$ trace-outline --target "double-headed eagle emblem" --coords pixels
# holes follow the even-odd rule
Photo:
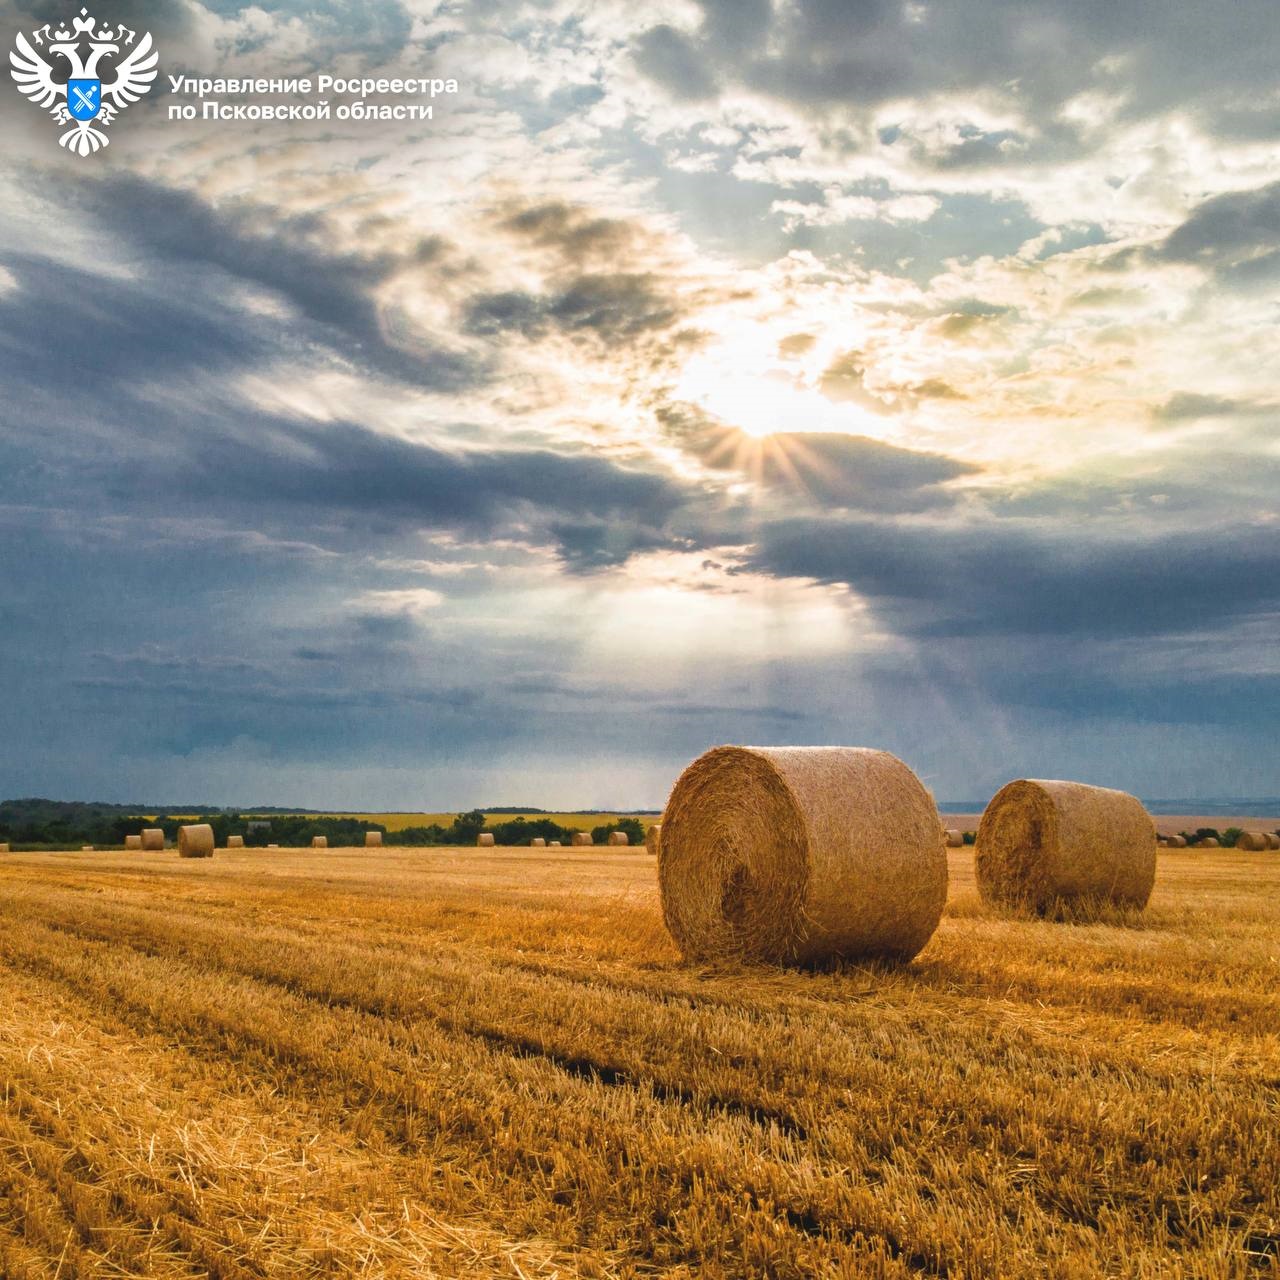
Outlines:
[[[58,138],[62,147],[83,157],[98,151],[110,143],[106,134],[93,125],[109,126],[119,112],[145,95],[158,74],[158,53],[153,48],[150,32],[137,39],[137,33],[122,25],[101,27],[84,7],[69,29],[65,24],[55,29],[51,23],[34,32],[31,39],[21,32],[10,55],[13,77],[22,92],[41,108],[48,109],[56,124],[72,126]],[[114,79],[103,80],[99,65],[105,57],[113,66]],[[136,43],[126,58],[119,60],[120,53]],[[55,61],[48,60],[38,49],[44,49]]]

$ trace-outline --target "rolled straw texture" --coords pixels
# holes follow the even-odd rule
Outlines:
[[[608,846],[629,846],[629,835],[625,832],[617,831],[610,833],[608,840]]]
[[[573,835],[571,842],[573,846],[592,846],[594,843],[593,838],[589,832],[578,832]]]
[[[125,846],[126,850],[142,850],[142,840],[141,835],[134,835],[126,835],[125,840]]]
[[[477,840],[477,847],[490,847],[495,845],[495,836],[491,833],[481,833]]]
[[[1174,835],[1166,838],[1166,846],[1172,848],[1183,848],[1187,847],[1187,838],[1181,835]]]
[[[365,847],[375,848],[383,846],[383,833],[380,831],[366,831],[365,836]]]
[[[327,849],[329,844],[326,836],[316,836],[312,838],[311,847],[315,849]]]
[[[531,839],[531,847],[538,848],[546,847],[546,839],[539,837]]]
[[[1042,911],[1057,902],[1094,900],[1141,908],[1147,904],[1154,882],[1156,838],[1154,823],[1139,800],[1124,792],[1068,781],[1021,779],[1008,784],[995,795],[983,814],[978,831],[975,866],[980,894],[988,900]],[[1185,838],[1173,837],[1178,846],[1185,847]]]
[[[962,832],[954,829],[946,829],[945,834],[945,842],[947,847],[952,848],[958,848],[963,847],[964,841]]]
[[[661,833],[661,823],[654,823],[647,829],[645,837],[645,845],[648,852],[652,855],[657,855],[660,849]]]
[[[163,850],[165,846],[165,835],[163,829],[159,828],[144,829],[141,833],[141,847],[147,851]]]
[[[1209,837],[1199,841],[1197,847],[1204,848],[1216,848],[1220,847],[1220,841],[1215,838]]]
[[[228,835],[226,847],[229,849],[237,849],[244,848],[244,837],[237,835]]]
[[[726,746],[713,749],[689,765],[677,781],[663,815],[658,867],[664,918],[681,952],[690,960],[744,959],[803,966],[839,957],[879,956],[906,961],[916,955],[935,931],[947,896],[947,866],[941,824],[931,796],[904,762],[880,750],[837,747],[758,748]]]
[[[213,856],[215,847],[214,834],[211,826],[206,824],[180,826],[178,833],[178,847],[180,858],[207,858]]]
[[[1270,847],[1270,843],[1265,833],[1259,831],[1245,830],[1236,839],[1236,848],[1247,851],[1265,851]]]

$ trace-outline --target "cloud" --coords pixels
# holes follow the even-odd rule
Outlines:
[[[1197,205],[1186,220],[1166,237],[1156,255],[1166,261],[1191,263],[1208,268],[1225,283],[1243,286],[1263,285],[1273,281],[1280,271],[1280,181],[1260,188],[1217,195]]]

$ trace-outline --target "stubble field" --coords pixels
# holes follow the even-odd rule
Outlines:
[[[180,862],[173,853],[0,856],[0,1275],[5,1277],[584,1276],[1272,1277],[1280,1275],[1280,855],[1162,852],[1153,904],[1144,915],[1076,926],[1011,919],[978,903],[968,850],[951,851],[951,900],[938,934],[911,967],[804,974],[694,971],[681,964],[661,924],[653,861],[642,851],[376,850],[219,852],[212,862]]]

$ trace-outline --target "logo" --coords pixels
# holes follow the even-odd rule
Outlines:
[[[104,131],[123,110],[146,95],[158,73],[158,52],[153,49],[151,33],[141,35],[121,24],[100,26],[85,7],[69,26],[48,24],[30,34],[19,33],[10,56],[13,78],[22,92],[38,106],[49,111],[56,124],[72,126],[59,136],[60,146],[83,157],[97,152],[110,143]]]

